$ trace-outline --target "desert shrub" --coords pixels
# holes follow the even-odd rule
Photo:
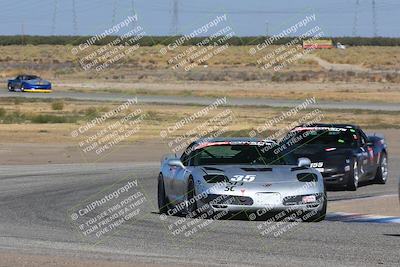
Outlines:
[[[56,101],[52,103],[51,106],[53,110],[63,110],[64,106],[64,102],[62,101]]]
[[[38,114],[40,115],[35,115],[30,117],[29,120],[33,123],[45,124],[46,123],[73,123],[77,121],[77,117],[75,116],[59,116],[48,114]]]

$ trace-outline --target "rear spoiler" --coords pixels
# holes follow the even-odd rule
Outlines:
[[[369,137],[375,137],[379,138],[384,139],[384,135],[383,134],[371,133],[367,133],[365,134]]]

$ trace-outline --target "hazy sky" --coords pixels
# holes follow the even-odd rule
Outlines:
[[[0,0],[0,35],[28,34],[33,35],[72,35],[77,29],[77,34],[84,35],[93,35],[101,32],[122,20],[132,13],[132,4],[139,18],[139,24],[148,35],[168,35],[173,33],[176,24],[179,33],[186,34],[203,25],[219,14],[227,13],[228,19],[227,24],[231,27],[238,36],[249,36],[278,33],[308,14],[316,13],[316,24],[324,31],[325,35],[336,36],[352,36],[354,31],[360,36],[374,36],[373,0],[360,0],[356,17],[356,0],[207,0],[174,0],[178,3],[177,12],[173,12],[173,0],[37,0]],[[376,31],[379,36],[400,37],[400,0],[375,0],[375,11]],[[75,16],[72,2],[75,2]]]

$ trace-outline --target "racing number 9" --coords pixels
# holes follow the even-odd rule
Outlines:
[[[243,182],[251,182],[255,180],[256,176],[257,175],[234,175],[232,179],[231,177],[231,181],[238,182],[242,181]]]

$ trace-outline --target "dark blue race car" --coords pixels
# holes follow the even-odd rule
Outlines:
[[[337,186],[346,188],[350,190],[356,190],[360,182],[365,181],[371,181],[382,184],[386,183],[388,176],[388,150],[386,142],[382,136],[368,135],[359,127],[354,125],[340,124],[312,124],[314,125],[301,126],[295,127],[288,135],[282,145],[286,150],[287,153],[292,153],[296,158],[307,157],[312,161],[311,166],[321,172],[326,186]]]
[[[34,75],[20,75],[15,78],[16,79],[10,80],[8,80],[8,91],[34,92],[41,92],[48,93],[52,91],[52,85],[50,82],[39,77]]]

